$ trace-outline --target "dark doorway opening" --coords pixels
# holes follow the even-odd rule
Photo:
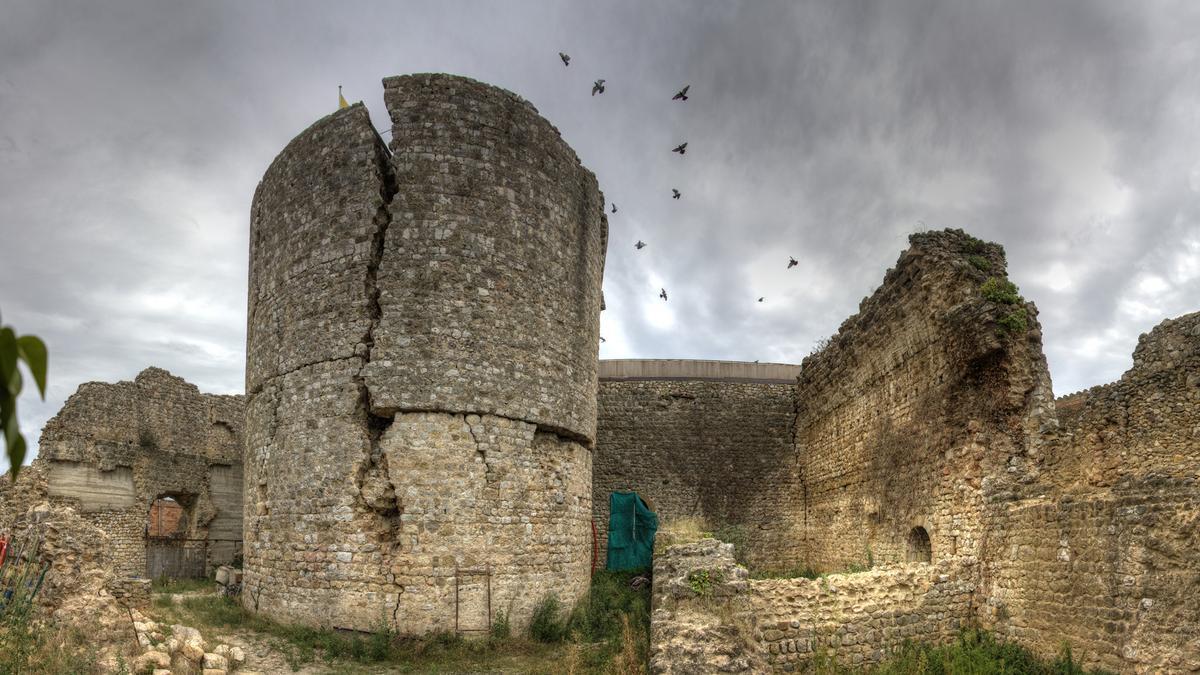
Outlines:
[[[932,556],[931,542],[928,533],[924,527],[918,526],[911,529],[908,535],[906,550],[906,562],[931,562]]]

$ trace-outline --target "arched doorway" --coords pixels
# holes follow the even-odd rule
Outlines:
[[[196,538],[195,511],[196,495],[188,493],[164,493],[157,496],[151,503],[147,514],[145,528],[146,562],[146,575],[152,579],[166,578],[175,579],[204,577],[206,572],[207,542]]]
[[[928,533],[924,527],[920,526],[916,526],[911,529],[907,537],[906,554],[906,562],[931,562],[932,556],[932,551],[930,538]]]

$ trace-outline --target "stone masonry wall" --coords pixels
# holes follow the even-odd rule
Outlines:
[[[240,524],[241,503],[220,508],[209,491],[212,470],[241,464],[243,397],[203,394],[193,385],[159,368],[146,368],[133,381],[111,384],[92,382],[81,385],[43,429],[37,463],[44,469],[46,496],[54,503],[72,505],[83,519],[109,534],[109,560],[119,575],[142,576],[147,572],[145,539],[152,502],[160,496],[173,496],[187,509],[187,537],[206,539],[210,523],[221,517]],[[228,559],[213,559],[210,564],[224,564]]]
[[[992,535],[980,557],[984,560],[982,619],[985,624],[1044,653],[1054,653],[1064,639],[1090,665],[1123,672],[1192,672],[1200,670],[1200,607],[1195,600],[1200,584],[1200,312],[1164,322],[1139,340],[1132,368],[1117,382],[1059,399],[1060,431],[1047,435],[1037,480],[1016,493],[998,491],[993,497]]]
[[[859,313],[846,320],[823,350],[805,359],[797,382],[795,439],[800,465],[802,508],[787,515],[794,532],[786,539],[812,568],[834,571],[856,563],[904,561],[916,554],[910,538],[915,528],[924,528],[932,544],[932,559],[976,555],[984,532],[982,478],[1024,460],[1030,450],[1029,435],[1037,431],[1049,406],[1050,388],[1041,349],[1035,307],[1018,299],[1013,305],[988,300],[981,291],[988,279],[1005,279],[1005,261],[1002,249],[955,230],[912,235],[911,244],[874,294],[862,302]],[[1023,316],[1027,328],[1015,331],[1006,330],[999,322],[1015,312]]]
[[[977,575],[971,563],[945,559],[937,564],[905,563],[854,574],[833,574],[817,579],[749,579],[746,569],[735,564],[731,545],[708,539],[696,543],[673,546],[659,552],[655,560],[651,639],[651,666],[654,673],[749,672],[803,672],[818,654],[849,666],[864,667],[881,662],[906,640],[949,641],[973,620],[972,598]]]
[[[528,103],[509,92],[450,76],[418,75],[384,79],[384,96],[392,121],[391,161],[396,191],[390,210],[393,232],[385,248],[376,281],[381,311],[371,358],[363,373],[373,393],[372,405],[381,410],[433,409],[461,413],[488,413],[529,422],[590,444],[595,439],[600,292],[608,227],[596,181],[555,129]]]
[[[607,542],[609,498],[610,492],[633,490],[648,500],[662,522],[678,517],[701,516],[712,526],[729,524],[742,526],[748,555],[758,566],[787,567],[796,561],[775,554],[790,549],[778,537],[787,530],[776,515],[794,510],[779,502],[797,497],[784,488],[795,483],[791,428],[794,412],[794,385],[773,380],[747,380],[657,379],[644,375],[637,379],[601,380],[599,392],[599,415],[592,495],[594,517],[599,537],[599,565],[603,567]]]
[[[972,601],[975,574],[971,567],[949,559],[936,563],[904,563],[853,574],[832,574],[813,581],[805,578],[749,581],[749,608],[758,624],[757,636],[773,669],[788,672],[803,670],[803,665],[821,653],[842,663],[861,668],[884,661],[907,640],[937,642],[951,641],[973,620]]]
[[[502,610],[521,628],[538,600],[552,592],[569,605],[586,590],[591,557],[590,512],[600,293],[607,225],[595,179],[532,105],[508,92],[452,75],[417,75],[385,79],[385,99],[392,122],[392,144],[385,147],[361,104],[336,112],[301,133],[272,163],[255,195],[251,221],[246,492],[245,606],[280,619],[369,631],[384,623],[401,632],[483,631]]]

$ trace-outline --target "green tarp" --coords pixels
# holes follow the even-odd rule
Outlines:
[[[614,571],[649,569],[652,563],[653,546],[658,524],[656,515],[635,492],[613,492],[610,496],[610,513],[606,569]]]

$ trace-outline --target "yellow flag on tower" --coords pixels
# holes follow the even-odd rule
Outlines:
[[[342,94],[342,87],[340,84],[338,88],[339,89],[339,93],[338,97],[339,101],[339,109],[343,109],[349,107],[348,103]]]

